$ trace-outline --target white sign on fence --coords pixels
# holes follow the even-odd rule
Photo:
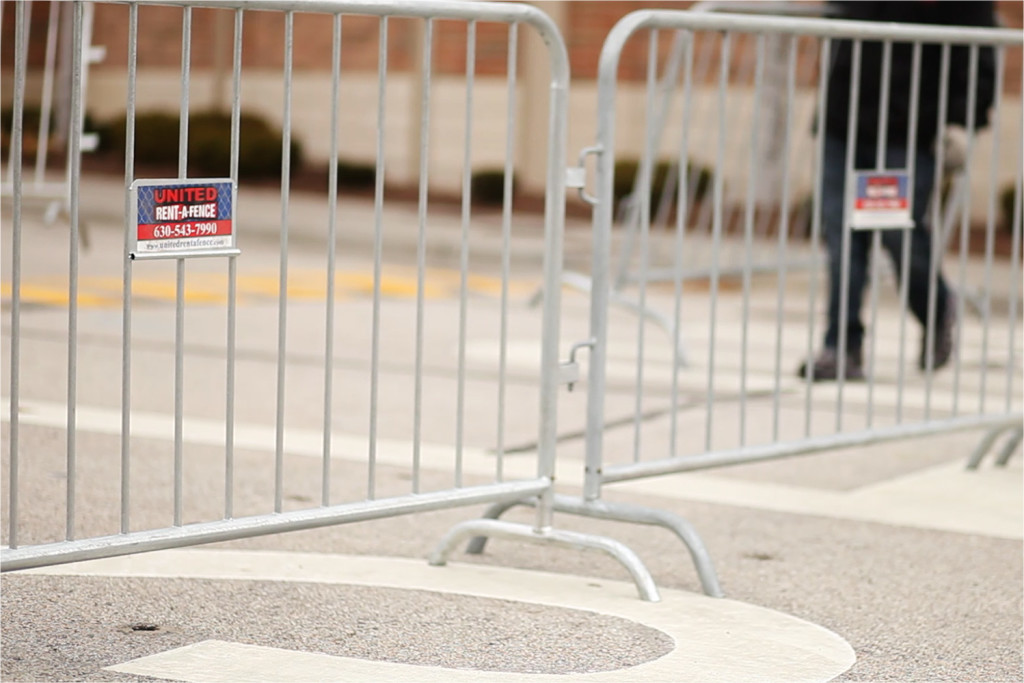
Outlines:
[[[191,256],[209,256],[237,254],[234,220],[234,186],[230,179],[174,179],[170,180],[137,180],[131,186],[132,223],[134,230],[129,252],[130,258],[179,258]]]
[[[914,228],[914,223],[911,215],[909,189],[910,185],[908,172],[902,171],[855,171],[853,181],[853,200],[850,204],[850,226],[855,229],[897,229]]]

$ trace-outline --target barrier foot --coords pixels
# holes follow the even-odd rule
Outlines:
[[[630,311],[639,317],[646,319],[663,330],[668,337],[674,344],[678,362],[678,368],[688,367],[689,363],[687,354],[681,338],[680,332],[668,318],[660,313],[648,307],[623,296],[617,292],[613,292],[609,300],[611,305],[615,305]]]
[[[970,457],[966,469],[971,470],[977,469],[984,458],[1000,435],[1007,432],[1011,432],[1012,436],[1001,451],[996,463],[997,465],[1004,466],[1008,461],[1013,452],[1020,443],[1024,429],[1019,425],[1001,425],[989,430],[982,439]]]
[[[686,350],[674,325],[667,317],[654,310],[620,294],[621,287],[617,286],[610,291],[609,303],[628,310],[638,316],[646,319],[662,329],[675,345],[679,368],[688,367],[688,359]],[[562,273],[561,286],[584,293],[589,293],[592,288],[592,282],[590,276],[570,271]],[[543,288],[538,288],[528,300],[528,306],[532,308],[538,306],[543,298]]]
[[[558,512],[603,519],[661,526],[673,532],[685,545],[695,566],[704,593],[711,597],[724,597],[710,555],[695,528],[683,517],[666,511],[622,503],[610,503],[603,501],[587,501],[569,496],[557,494],[553,497],[553,509]],[[516,505],[535,506],[536,498],[516,501],[505,501],[492,504],[482,515],[483,519],[494,520]],[[485,547],[488,537],[481,535],[471,539],[466,548],[467,554],[481,554]]]
[[[1004,446],[996,461],[996,465],[1001,466],[1006,466],[1011,456],[1017,449],[1024,437],[1024,428],[1018,427],[1014,429],[1012,435]]]
[[[529,505],[530,501],[501,501],[493,504],[486,509],[482,515],[483,519],[497,520],[503,514],[508,510],[518,505]],[[480,535],[471,539],[467,545],[465,552],[468,554],[482,554],[484,550],[487,540],[487,536]]]
[[[503,538],[576,549],[595,550],[603,552],[615,559],[628,570],[636,585],[641,599],[652,602],[660,602],[660,595],[651,575],[637,555],[625,545],[609,538],[548,528],[540,529],[526,525],[487,519],[477,519],[461,523],[452,528],[441,540],[429,558],[429,564],[433,566],[444,566],[455,547],[470,537],[483,536]]]
[[[697,571],[704,593],[711,597],[724,597],[711,559],[702,540],[691,523],[681,516],[664,510],[623,503],[613,503],[600,500],[588,501],[564,495],[555,495],[553,505],[555,511],[603,519],[660,526],[673,532],[686,546]]]

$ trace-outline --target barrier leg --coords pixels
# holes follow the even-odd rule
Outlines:
[[[641,506],[622,503],[612,503],[600,500],[588,501],[564,495],[555,495],[554,507],[556,511],[603,519],[660,526],[673,532],[683,542],[690,554],[698,574],[704,593],[712,597],[724,597],[711,559],[701,538],[692,525],[683,517],[667,511]]]
[[[611,503],[599,500],[589,501],[570,496],[556,494],[553,499],[554,511],[602,519],[660,526],[671,531],[684,543],[696,568],[704,593],[711,597],[724,597],[710,555],[692,524],[680,516],[663,510],[621,503]],[[515,505],[536,506],[536,499],[494,503],[483,514],[484,519],[495,520]],[[470,539],[466,552],[470,554],[482,554],[488,538],[482,535]]]
[[[1001,466],[1006,466],[1011,456],[1017,449],[1024,437],[1024,428],[1018,427],[1013,430],[1014,431],[1001,451],[996,461],[996,465]]]
[[[508,510],[518,505],[529,505],[530,501],[504,501],[495,503],[488,507],[482,515],[483,519],[497,520],[503,514]],[[481,554],[484,550],[487,540],[487,536],[478,536],[471,539],[468,544],[465,552],[468,554]]]
[[[641,599],[652,602],[660,602],[660,595],[651,575],[636,554],[625,545],[608,538],[573,532],[550,529],[539,530],[532,526],[485,519],[477,519],[461,523],[452,528],[439,543],[429,558],[430,566],[444,566],[453,549],[468,537],[491,536],[574,549],[595,550],[603,552],[614,558],[628,570],[636,585]]]
[[[638,316],[645,318],[664,330],[670,340],[675,344],[679,367],[688,367],[687,355],[680,336],[680,332],[668,318],[660,313],[646,306],[642,307],[637,303],[615,292],[610,296],[609,303],[631,311]]]
[[[589,293],[591,290],[591,280],[589,276],[579,273],[570,271],[562,272],[561,281],[562,286],[584,293]],[[527,305],[531,308],[535,308],[542,302],[544,293],[543,287],[539,287],[531,296],[528,300]]]
[[[688,363],[686,351],[680,336],[680,332],[668,318],[660,313],[648,307],[641,307],[637,302],[625,297],[616,289],[612,291],[609,301],[610,304],[626,309],[641,317],[645,318],[664,330],[666,334],[676,347],[679,367],[687,367]],[[591,291],[591,280],[588,276],[572,272],[565,272],[562,276],[562,285],[582,293],[587,293]],[[528,307],[536,307],[543,300],[543,288],[538,288],[528,300]]]
[[[974,470],[978,468],[983,458],[987,454],[998,437],[1003,433],[1009,430],[1014,430],[1019,431],[1019,427],[998,426],[989,430],[982,439],[970,457],[967,466],[967,470]]]

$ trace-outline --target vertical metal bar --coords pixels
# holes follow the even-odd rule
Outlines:
[[[126,533],[130,532],[130,509],[131,497],[130,478],[131,392],[132,288],[133,260],[124,257],[123,261],[122,300],[122,338],[121,485],[121,505],[120,532]],[[124,236],[125,254],[132,240],[134,227],[131,223],[131,196],[129,190],[134,179],[135,124],[137,85],[138,19],[138,5],[133,3],[129,8],[128,62],[125,140]]]
[[[862,43],[859,39],[852,43],[852,58],[845,165],[844,206],[842,229],[839,328],[839,334],[837,342],[837,388],[836,431],[842,431],[843,399],[846,376],[846,358],[848,342],[848,329],[850,315],[859,316],[859,311],[849,311],[851,241],[852,237],[847,219],[850,213],[848,189],[852,181],[855,164],[856,142],[858,121]]]
[[[817,315],[816,305],[819,267],[812,267],[810,273],[808,312],[809,323],[807,333],[806,355],[807,381],[805,389],[805,416],[804,435],[810,437],[812,429],[812,403],[814,380],[814,364],[812,356],[815,343],[814,339]],[[815,169],[811,216],[811,253],[816,255],[820,253],[821,222],[821,208],[823,188],[825,127],[823,123],[818,126],[817,138],[815,144]],[[818,97],[816,111],[816,121],[824,122],[827,112],[827,93],[831,60],[831,38],[822,38],[820,48]]]
[[[718,95],[719,119],[717,149],[714,179],[714,211],[712,253],[712,265],[710,277],[710,309],[708,367],[706,409],[705,450],[711,450],[715,391],[715,361],[717,317],[717,304],[719,285],[719,259],[722,237],[723,183],[723,162],[726,140],[726,108],[731,49],[731,33],[725,32],[722,37],[720,60],[719,90]]]
[[[639,207],[640,249],[641,253],[638,300],[638,307],[640,311],[646,310],[647,281],[649,276],[649,259],[650,205],[653,174],[654,140],[658,132],[649,115],[646,120],[644,153],[641,161],[639,191]],[[635,404],[633,422],[634,433],[633,440],[633,460],[638,461],[640,457],[644,394],[645,331],[646,323],[644,315],[637,315],[637,352]],[[657,68],[658,42],[659,34],[656,28],[649,31],[646,85],[646,98],[645,111],[649,114],[653,111]]]
[[[383,230],[382,218],[385,169],[385,131],[386,109],[387,41],[388,17],[384,16],[379,19],[377,128],[376,147],[376,169],[374,203],[374,273],[372,327],[369,445],[368,460],[368,499],[375,499],[376,467],[377,424],[379,364],[381,290]]]
[[[773,442],[779,439],[782,353],[783,347],[784,310],[787,268],[788,234],[790,226],[790,189],[791,183],[789,153],[783,159],[782,197],[778,241],[778,261],[779,265],[777,299],[775,372],[773,406]],[[796,48],[796,36],[790,34],[788,50],[787,81],[787,103],[783,136],[783,149],[789,150],[792,131],[793,110],[795,97]]]
[[[967,292],[966,280],[970,233],[971,194],[969,190],[964,192],[963,203],[961,210],[959,268],[959,290],[962,294],[956,298],[957,312],[957,328],[961,330],[965,309],[964,298]],[[969,47],[969,56],[966,128],[967,132],[967,145],[964,158],[970,160],[974,145],[974,133],[979,50],[978,45],[974,44]],[[954,348],[953,413],[954,417],[959,414],[959,399],[962,368],[960,348]],[[966,189],[970,187],[971,166],[968,162],[964,168],[964,181]],[[979,371],[984,378],[984,368],[982,364]],[[946,310],[942,314],[948,314]]]
[[[228,276],[227,345],[225,433],[225,519],[233,518],[234,459],[235,385],[236,355],[237,303],[237,257],[233,255],[228,257]],[[237,208],[237,184],[238,178],[241,94],[242,39],[244,11],[238,8],[235,13],[233,48],[231,147],[230,176],[232,180],[232,206]]]
[[[425,300],[426,242],[429,178],[429,154],[433,27],[433,19],[427,18],[424,23],[421,82],[422,81],[420,109],[418,221],[417,258],[417,276],[414,391],[413,464],[412,489],[414,493],[419,491],[421,453],[424,335]]]
[[[50,6],[47,35],[40,109],[39,131],[34,180],[37,185],[41,185],[45,179],[45,172],[48,153],[48,145],[52,112],[53,86],[55,65],[59,28],[59,17],[60,3],[52,2]]]
[[[22,7],[25,11],[24,20],[25,24],[22,30],[27,32],[31,31],[32,25],[32,0],[23,0],[15,4],[16,7]],[[14,167],[12,165],[7,171],[12,183],[14,176]],[[25,123],[25,113],[23,110],[22,118],[23,134]],[[11,122],[11,136],[13,139],[13,132],[14,122],[12,117]],[[26,75],[28,78],[28,62],[26,62]],[[4,9],[2,5],[3,0],[0,0],[0,10]],[[16,11],[14,13],[15,21],[18,15]],[[27,36],[25,40],[27,46],[29,40]],[[14,40],[15,46],[17,42],[16,36]],[[15,31],[17,30],[17,26],[15,26]]]
[[[685,32],[677,30],[665,60],[659,84],[659,98],[657,112],[653,118],[656,122],[654,147],[657,149],[660,145],[664,134],[670,108],[674,99],[679,78],[679,69],[683,59],[682,53],[685,48]],[[674,199],[679,196],[672,193],[677,189],[673,185],[678,185],[679,168],[670,167],[661,183],[660,191],[661,193],[656,212],[652,219],[654,225],[663,228],[667,226],[669,213]]]
[[[892,41],[887,39],[883,43],[880,91],[880,99],[878,107],[878,125],[876,143],[876,160],[875,167],[878,172],[886,168],[886,154],[888,147],[888,110],[889,106],[892,57]]]
[[[176,266],[175,347],[174,421],[174,503],[173,522],[174,526],[181,526],[183,515],[183,390],[184,302],[184,258],[177,258]]]
[[[712,40],[714,36],[710,34],[704,34],[695,71],[694,82],[702,84],[707,82],[713,75],[712,66],[714,59],[712,52],[713,44]],[[708,212],[704,207],[709,203],[705,201],[696,202],[698,187],[698,183],[693,183],[688,190],[688,206],[692,209],[701,209],[694,225],[695,231],[710,227],[705,221],[709,218]],[[711,98],[699,98],[700,103],[695,108],[700,107],[700,112],[694,118],[699,123],[695,124],[702,129],[704,125],[709,128],[713,126],[716,114],[713,110],[713,103]],[[697,35],[692,32],[691,37],[696,47]],[[688,224],[688,218],[684,224]]]
[[[750,295],[752,276],[754,223],[758,181],[758,151],[760,147],[759,134],[761,115],[761,101],[763,96],[765,51],[766,40],[762,33],[756,36],[756,59],[751,132],[749,152],[748,178],[744,224],[744,252],[742,282],[743,291],[740,372],[740,396],[739,443],[741,447],[746,445],[746,423],[748,402],[747,389]]]
[[[1005,401],[1005,410],[1009,413],[1013,408],[1015,378],[1018,372],[1015,346],[1018,309],[1018,293],[1021,276],[1020,268],[1021,263],[1022,201],[1022,190],[1024,170],[1024,119],[1020,119],[1017,149],[1018,153],[1014,183],[1014,197],[1011,221],[1011,276],[1009,280],[1008,322],[1007,369]],[[1024,92],[1024,73],[1022,73],[1021,91]]]
[[[183,515],[183,415],[184,389],[184,326],[185,258],[177,258],[176,265],[175,367],[174,408],[174,526],[181,526]],[[189,116],[191,28],[191,7],[184,7],[182,18],[181,87],[181,99],[179,119],[179,157],[178,178],[184,180],[187,176]]]
[[[502,231],[500,315],[498,409],[496,456],[496,481],[504,481],[504,439],[506,400],[508,321],[508,301],[509,295],[511,227],[514,180],[514,165],[516,142],[516,104],[518,33],[518,23],[512,23],[508,28],[507,69],[507,95],[505,160],[503,182]]]
[[[751,38],[745,34],[740,34],[736,49],[738,57],[737,63],[733,68],[731,79],[734,84],[747,84],[753,71],[756,71],[757,63],[745,58],[747,51],[744,45],[744,38]],[[727,152],[729,159],[723,167],[732,167],[733,159],[738,165],[741,161],[743,149],[740,135],[735,140],[731,140],[731,145]],[[723,224],[728,227],[732,225],[735,217],[740,210],[737,202],[731,202],[725,208],[726,212],[723,217]],[[745,103],[741,100],[733,109],[734,121],[745,121],[746,110]],[[660,206],[659,215],[655,225],[661,225]],[[730,125],[728,121],[722,121],[723,125]]]
[[[285,430],[284,421],[288,294],[288,257],[291,142],[291,103],[294,12],[289,10],[285,15],[284,60],[284,92],[282,136],[281,211],[279,305],[278,328],[277,392],[275,467],[275,512],[281,512],[283,507],[284,434]]]
[[[902,423],[906,368],[905,367],[906,326],[908,315],[910,269],[910,253],[912,245],[912,229],[903,231],[902,237],[899,291],[899,332],[898,375],[896,411],[896,424]],[[920,41],[913,43],[910,100],[908,117],[907,146],[907,170],[911,188],[909,192],[909,205],[912,216],[915,209],[915,193],[912,188],[916,187],[917,131],[919,116],[919,100],[921,68],[922,45]]]
[[[670,454],[678,453],[679,377],[678,369],[682,360],[680,356],[680,337],[682,333],[683,263],[685,235],[687,225],[689,172],[688,168],[689,146],[689,134],[692,111],[692,98],[693,54],[695,38],[692,32],[678,31],[673,46],[673,55],[670,59],[676,60],[676,46],[685,40],[682,45],[683,75],[684,82],[679,156],[677,162],[679,169],[677,195],[679,203],[676,216],[673,277],[674,281],[674,311],[673,328],[675,337],[673,341],[672,364],[670,436]]]
[[[337,229],[338,177],[338,131],[342,29],[342,15],[336,13],[333,17],[332,28],[331,111],[328,195],[327,269],[325,315],[325,349],[324,396],[321,506],[330,506],[331,449],[333,402],[333,370],[334,342]]]
[[[999,48],[995,50],[996,64],[996,72],[995,95],[992,107],[992,153],[990,163],[990,182],[986,229],[984,292],[982,306],[983,323],[982,328],[982,354],[980,368],[979,413],[984,413],[986,407],[989,346],[992,301],[994,245],[995,234],[996,192],[1000,151],[1001,110],[1005,68],[1005,48]],[[1011,280],[1012,283],[1020,280]]]
[[[598,80],[597,129],[596,134],[598,152],[596,174],[597,201],[592,216],[591,249],[592,257],[589,326],[593,343],[588,371],[588,385],[585,447],[584,499],[590,502],[599,498],[602,483],[603,439],[605,405],[608,311],[611,287],[610,268],[611,235],[614,211],[614,198],[615,130],[617,74],[599,69]],[[561,284],[560,276],[553,283],[545,281],[545,307],[549,293],[560,294]]]
[[[76,426],[77,394],[78,279],[79,273],[79,209],[78,205],[80,182],[83,94],[80,87],[83,67],[82,43],[83,3],[76,2],[74,6],[74,28],[72,66],[72,88],[69,130],[69,159],[71,174],[69,179],[70,217],[69,255],[69,314],[68,337],[67,430],[67,521],[66,540],[74,540],[76,486],[77,482]]]
[[[675,83],[678,77],[678,69],[684,47],[683,31],[677,31],[669,52],[659,87],[660,97],[654,113],[647,124],[650,136],[654,141],[653,148],[657,148],[666,123],[674,92]],[[625,220],[627,235],[619,250],[619,260],[614,287],[616,291],[631,285],[630,271],[636,231],[639,230],[640,206],[636,199],[642,177],[638,172],[634,178],[630,202],[626,211]],[[661,221],[670,206],[670,198],[666,192],[659,204],[656,220]],[[673,176],[670,172],[663,181],[668,184]]]
[[[178,179],[187,179],[188,142],[189,126],[190,76],[191,26],[192,8],[186,5],[182,10],[182,39],[180,89]]]
[[[27,33],[26,4],[15,3],[15,40],[12,126],[9,153],[13,194],[12,220],[11,311],[9,436],[10,460],[8,482],[8,547],[18,548],[19,494],[20,368],[22,216],[23,171],[22,166],[25,92],[27,63]]]
[[[925,399],[924,420],[931,418],[931,400],[934,371],[934,354],[933,349],[935,333],[935,321],[937,301],[937,285],[942,256],[942,239],[932,239],[932,250],[928,281],[928,295],[925,331]],[[937,129],[937,139],[941,139],[946,127],[946,112],[948,100],[948,84],[950,68],[950,43],[942,43],[940,67],[938,118]],[[932,216],[931,225],[936,226],[941,225],[941,194],[938,190],[941,186],[941,176],[944,163],[943,147],[939,145],[937,150],[936,163],[933,179],[933,189],[930,209]]]
[[[456,420],[455,487],[462,487],[463,446],[465,413],[465,366],[468,300],[469,237],[471,202],[472,148],[473,116],[473,99],[475,82],[476,20],[470,20],[467,25],[465,121],[461,219],[462,227],[460,255],[460,290],[458,348],[458,379]]]
[[[871,271],[869,289],[870,310],[869,343],[867,362],[867,399],[866,426],[869,430],[873,424],[875,387],[874,374],[877,341],[877,330],[879,286],[878,282],[881,257],[881,231],[876,229],[872,231],[870,259]],[[881,172],[887,168],[889,107],[892,58],[892,40],[885,40],[883,44],[882,63],[876,147],[875,170]],[[908,158],[913,152],[913,148],[908,148],[907,153]],[[912,195],[912,187],[907,189]]]
[[[540,376],[541,380],[540,393],[537,474],[552,483],[539,495],[536,516],[536,529],[541,530],[551,527],[554,509],[555,454],[557,439],[557,424],[561,291],[561,280],[564,256],[565,182],[569,76],[569,62],[566,48],[556,29],[552,26],[543,35],[550,57],[550,74],[546,185],[544,217],[545,229],[543,260],[544,290]]]

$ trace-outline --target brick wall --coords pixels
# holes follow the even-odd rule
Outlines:
[[[570,55],[572,73],[575,79],[595,78],[602,41],[617,21],[638,8],[686,9],[694,3],[688,1],[634,2],[626,0],[568,2],[564,34]],[[142,7],[139,12],[139,67],[177,67],[180,63],[182,10],[170,7]],[[282,13],[252,11],[245,14],[243,66],[253,68],[282,68],[284,21]],[[192,66],[197,69],[209,68],[215,62],[214,46],[223,50],[222,59],[231,60],[233,11],[194,9],[192,27]],[[296,14],[294,30],[294,64],[296,69],[329,70],[333,22],[324,15]],[[377,18],[349,16],[343,18],[343,69],[375,71],[377,67],[379,23]],[[98,3],[95,16],[94,43],[108,48],[108,60],[94,68],[122,69],[127,59],[127,6]],[[466,24],[454,21],[435,21],[434,71],[440,74],[458,74],[464,72],[466,52]],[[481,75],[504,74],[507,50],[507,27],[484,22],[477,27],[476,72]],[[390,70],[407,71],[415,65],[421,21],[390,19],[388,33]],[[29,63],[35,67],[43,62],[49,1],[32,3],[32,21]],[[639,81],[646,77],[647,41],[638,38],[628,44],[621,61],[620,78]],[[3,3],[2,63],[5,68],[12,64],[14,41],[14,3]],[[1024,28],[1024,3],[1019,0],[999,0],[996,8],[1005,27]],[[1022,66],[1020,52],[1016,52],[1007,65],[1007,89],[1014,94],[1020,91]],[[667,37],[660,41],[660,53],[664,55],[672,41]]]
[[[690,2],[608,2],[539,3],[563,28],[574,77],[570,103],[569,150],[577,150],[594,142],[594,77],[602,42],[619,18],[639,7],[686,8]],[[434,26],[431,170],[431,183],[458,188],[461,181],[466,23],[458,21],[436,21]],[[389,182],[406,183],[416,180],[420,94],[417,74],[422,20],[388,20],[387,165]],[[341,121],[343,158],[372,163],[375,155],[378,42],[380,22],[375,18],[345,16],[343,20],[343,89]],[[327,157],[325,142],[330,123],[325,94],[329,91],[333,26],[329,15],[295,14],[293,134],[305,145],[308,160],[319,164]],[[477,29],[472,166],[476,168],[500,167],[504,152],[505,80],[508,29],[504,25],[480,22]],[[180,8],[140,7],[138,111],[178,111],[182,14]],[[284,19],[280,12],[251,11],[245,13],[243,56],[242,108],[280,125],[281,113]],[[517,178],[534,191],[544,187],[543,145],[537,145],[546,123],[547,73],[540,41],[524,40],[519,49],[519,70]],[[97,3],[93,43],[107,48],[107,59],[91,68],[87,110],[101,121],[121,116],[124,107],[128,9],[125,5]],[[191,105],[196,111],[214,105],[226,84],[215,77],[214,64],[230,70],[234,14],[231,10],[193,10]],[[645,103],[642,83],[647,71],[647,39],[640,35],[627,46],[620,64],[621,94],[625,108],[619,115],[622,154],[635,156],[642,147]],[[1016,140],[1020,117],[1021,50],[1014,50],[1006,67],[1006,99],[1000,140]],[[33,2],[28,100],[38,102],[49,2]],[[0,50],[4,77],[0,83],[0,102],[10,103],[15,3],[4,2]],[[800,40],[801,54],[813,55],[799,61],[797,100],[811,107],[816,79],[815,40]],[[750,60],[741,59],[753,49],[753,38],[736,36],[732,46],[732,83],[750,83]],[[996,3],[1004,26],[1024,27],[1024,2],[1003,0]],[[999,178],[1013,178],[1015,155],[1001,154]],[[671,36],[662,33],[658,49],[663,57],[671,45]],[[704,82],[717,78],[715,59],[711,59]],[[722,38],[709,34],[699,38],[715,47]],[[733,121],[735,130],[749,130],[750,121]],[[691,145],[709,141],[709,135],[694,135]],[[741,99],[750,88],[739,87],[734,94]],[[799,123],[798,130],[809,130],[809,124]],[[532,39],[530,28],[519,31]]]

